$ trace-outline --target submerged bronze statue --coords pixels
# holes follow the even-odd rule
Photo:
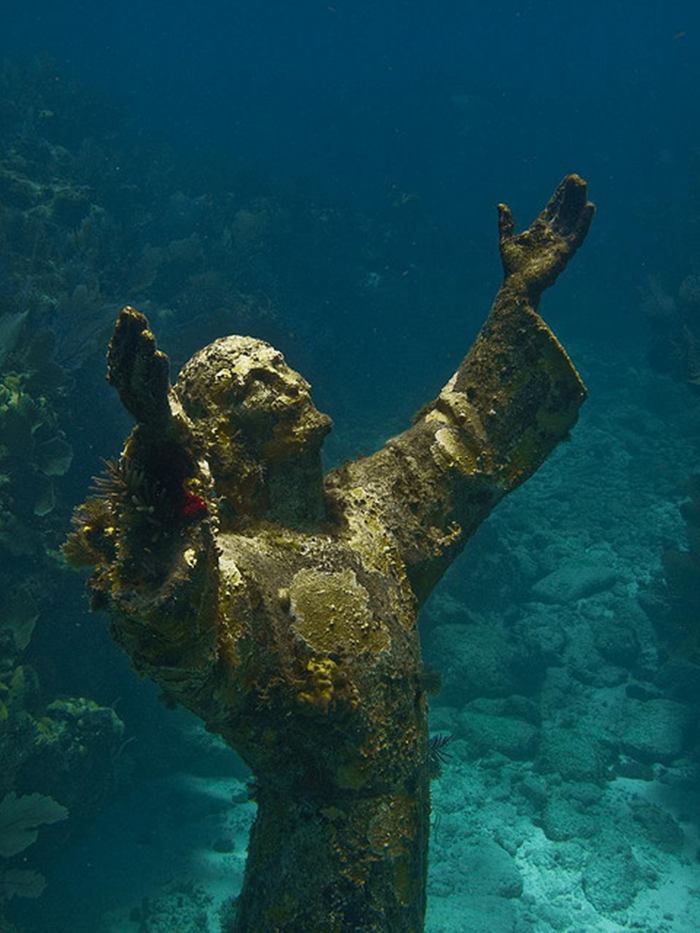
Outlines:
[[[430,806],[426,690],[416,623],[417,610],[470,536],[499,500],[531,475],[574,424],[586,391],[575,369],[537,310],[541,294],[559,275],[585,238],[593,213],[582,178],[570,174],[529,229],[515,235],[510,210],[498,206],[504,281],[485,325],[460,367],[436,399],[425,406],[409,428],[376,453],[323,475],[320,452],[331,419],[315,410],[307,384],[272,346],[248,337],[223,337],[195,354],[170,387],[167,357],[158,349],[145,317],[128,306],[121,312],[109,347],[108,378],[137,422],[120,458],[97,483],[96,494],[79,507],[65,553],[70,561],[94,566],[90,582],[94,607],[109,610],[113,632],[139,672],[156,680],[168,697],[193,711],[243,757],[256,777],[258,812],[251,834],[245,878],[232,928],[235,933],[382,931],[417,933],[423,929]]]

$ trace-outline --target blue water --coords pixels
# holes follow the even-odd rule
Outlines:
[[[335,419],[324,457],[329,466],[380,447],[444,384],[468,349],[501,282],[494,205],[507,200],[521,226],[531,222],[565,172],[582,174],[599,209],[588,239],[541,309],[589,384],[590,397],[571,439],[489,519],[437,589],[424,611],[424,651],[443,674],[443,690],[431,703],[431,730],[453,735],[442,776],[434,781],[428,932],[693,931],[700,928],[697,711],[700,700],[700,492],[693,492],[700,440],[700,9],[693,3],[420,2],[416,0],[168,3],[5,2],[0,32],[0,283],[0,820],[0,929],[38,933],[218,930],[220,905],[239,888],[251,815],[245,767],[186,714],[165,709],[153,686],[137,679],[59,556],[72,513],[104,459],[116,456],[130,423],[104,379],[104,352],[116,311],[128,301],[144,309],[175,370],[200,346],[226,333],[246,332],[274,343],[312,384],[316,404]],[[38,824],[38,839],[24,848],[8,842],[9,795],[50,797],[69,810],[66,819]]]

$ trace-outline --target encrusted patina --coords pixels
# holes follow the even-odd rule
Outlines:
[[[118,462],[98,485],[97,494],[80,507],[66,553],[77,563],[94,565],[91,586],[95,606],[109,610],[114,634],[139,671],[155,679],[171,699],[189,707],[241,754],[255,774],[258,813],[251,835],[245,880],[232,929],[240,933],[372,930],[417,933],[423,928],[429,809],[429,763],[426,687],[416,623],[417,609],[475,529],[502,497],[532,474],[575,423],[585,391],[577,372],[536,309],[542,291],[553,283],[586,235],[592,213],[583,180],[568,175],[530,228],[516,236],[508,208],[500,207],[500,238],[505,277],[488,320],[457,372],[407,429],[374,454],[323,475],[319,450],[331,422],[314,407],[307,384],[271,346],[248,337],[223,337],[194,355],[170,388],[166,364],[143,315],[131,308],[122,310],[110,345],[109,378],[137,423]]]

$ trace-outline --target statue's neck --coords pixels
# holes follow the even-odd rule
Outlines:
[[[325,517],[325,505],[323,489],[323,472],[320,456],[315,452],[310,455],[306,453],[296,458],[286,459],[282,462],[269,464],[265,478],[265,502],[264,513],[266,518],[292,527],[306,527],[318,525]]]

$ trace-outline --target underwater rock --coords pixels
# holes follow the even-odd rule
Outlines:
[[[469,847],[462,860],[461,867],[468,891],[476,895],[494,895],[504,898],[518,898],[523,892],[523,881],[514,859],[499,845],[491,839],[484,839]]]
[[[535,599],[549,603],[567,603],[586,598],[604,590],[610,589],[619,579],[619,573],[608,566],[598,563],[583,563],[576,560],[563,564],[555,570],[539,580],[532,586],[532,594]]]
[[[620,837],[612,833],[602,835],[589,857],[582,878],[583,889],[587,899],[602,914],[608,916],[631,905],[642,886],[642,873],[629,845]]]
[[[568,782],[562,785],[560,793],[562,797],[585,809],[593,807],[601,801],[605,792],[605,788],[596,783],[584,781],[577,782]]]
[[[626,669],[608,662],[597,649],[595,640],[599,619],[595,618],[573,626],[570,631],[567,658],[572,677],[584,684],[597,687],[613,687],[623,683],[628,679],[629,673]],[[590,604],[595,605],[598,601],[591,599]],[[609,625],[614,624],[607,619],[604,624]],[[579,619],[583,613],[578,613]]]
[[[639,644],[634,630],[611,619],[599,619],[592,623],[594,641],[596,649],[607,660],[623,668],[632,669],[634,665],[639,652]]]
[[[460,715],[459,720],[461,733],[474,756],[498,753],[515,760],[525,760],[532,757],[536,749],[538,733],[536,728],[529,723],[509,717],[486,715],[467,709]]]
[[[203,889],[190,882],[182,883],[173,882],[157,897],[143,897],[139,905],[131,910],[128,920],[137,925],[140,933],[173,933],[180,930],[190,933],[208,933],[211,929],[208,914],[212,899]],[[110,924],[108,928],[115,931],[125,929],[122,925],[118,927]],[[115,919],[119,923],[123,922],[122,918]]]
[[[428,928],[453,933],[463,933],[463,931],[476,931],[484,928],[484,919],[488,918],[488,933],[515,933],[517,914],[512,900],[496,896],[454,895],[449,897],[435,898],[428,903]]]
[[[683,658],[671,657],[658,672],[655,683],[668,696],[673,699],[690,704],[700,704],[700,665],[691,662]]]
[[[700,613],[700,474],[695,474],[689,478],[688,489],[689,498],[681,507],[681,512],[686,524],[685,535],[688,547],[683,549],[675,548],[667,550],[661,557],[666,585],[664,593],[667,609],[656,620],[661,638],[672,654],[685,658],[696,664],[700,664],[700,628],[697,623]],[[696,385],[700,386],[700,369]]]
[[[460,705],[475,697],[503,697],[519,691],[516,673],[516,648],[501,629],[485,625],[463,625],[449,624],[436,627],[426,656],[443,674],[442,702]]]
[[[517,694],[513,694],[503,698],[490,698],[482,697],[476,699],[469,704],[469,710],[495,717],[512,717],[535,725],[539,725],[541,718],[539,706],[536,701],[528,697]]]
[[[561,664],[567,642],[567,636],[566,632],[568,620],[564,615],[561,606],[539,604],[529,604],[527,613],[518,624],[516,628],[523,641],[527,645],[530,652],[539,655],[541,661],[540,668]]]
[[[647,840],[655,847],[669,853],[678,853],[682,850],[684,843],[684,833],[672,815],[667,811],[658,806],[640,800],[632,803],[631,807],[633,819],[643,832]]]
[[[436,896],[436,901],[469,896],[470,901],[477,901],[483,898],[512,900],[520,897],[523,891],[523,879],[513,856],[500,842],[483,834],[475,836],[465,835],[462,828],[454,834],[452,843],[456,857],[447,870],[439,868],[431,873],[430,893]],[[512,851],[516,851],[521,840],[512,844]],[[473,928],[459,926],[460,930]]]
[[[615,765],[615,772],[617,776],[631,779],[652,782],[655,777],[654,769],[650,764],[637,761],[637,760],[621,754],[618,761]]]
[[[517,786],[518,791],[538,810],[544,807],[548,800],[549,796],[549,789],[545,780],[541,777],[532,773],[526,773],[524,777]]]
[[[556,772],[566,780],[587,781],[600,781],[605,778],[610,757],[601,743],[592,735],[587,732],[556,728],[543,730],[536,766],[541,773]]]
[[[622,748],[626,753],[646,762],[668,762],[679,756],[685,747],[685,738],[693,721],[692,709],[682,704],[665,698],[652,699],[645,702],[627,697],[624,705],[620,732]]]
[[[549,800],[545,807],[542,818],[542,827],[547,838],[553,841],[563,841],[575,838],[589,838],[595,835],[600,829],[600,818],[592,813],[589,809],[576,804],[565,798],[557,796]]]

